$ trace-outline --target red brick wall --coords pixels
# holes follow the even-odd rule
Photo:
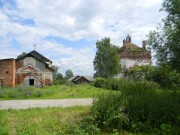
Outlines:
[[[16,64],[14,59],[3,59],[5,60],[0,60],[0,79],[3,79],[3,86],[13,86],[14,88],[15,84],[15,77],[16,67],[15,69]]]

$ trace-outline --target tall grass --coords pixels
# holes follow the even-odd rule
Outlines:
[[[72,107],[70,108],[38,108],[34,109],[18,110],[0,110],[0,134],[3,135],[32,135],[54,135],[58,134],[62,135],[71,134],[73,135],[74,133],[76,134],[85,132],[79,126],[79,124],[83,117],[89,114],[89,107]]]
[[[94,100],[92,108],[92,114],[98,124],[98,127],[103,130],[112,131],[115,129],[120,130],[118,131],[125,130],[135,132],[146,132],[156,134],[180,134],[180,95],[177,91],[171,92],[173,91],[163,89],[159,89],[159,87],[156,83],[144,81],[139,82],[135,82],[119,79],[118,79],[113,83],[106,80],[109,83],[105,85],[112,88],[112,86],[117,86],[116,88],[121,91],[121,95],[120,93],[113,94],[115,93],[111,93],[108,95],[100,95]]]
[[[14,88],[8,87],[10,88],[1,88],[0,91],[0,99],[55,99],[72,98],[91,98],[99,94],[103,93],[107,94],[109,91],[105,89],[101,88],[97,88],[92,86],[93,85],[87,84],[72,85],[66,84],[68,85],[57,85],[47,86],[43,88],[30,87],[25,85],[21,85]]]
[[[25,99],[35,97],[42,97],[44,95],[52,95],[53,93],[54,92],[46,89],[41,89],[37,88],[30,86],[32,87],[25,85],[20,85],[14,88],[11,87],[3,88],[0,89],[0,98],[9,99]]]

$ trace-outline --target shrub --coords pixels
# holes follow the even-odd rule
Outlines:
[[[171,93],[165,90],[159,90],[155,91],[152,87],[143,90],[143,83],[140,83],[139,86],[133,85],[131,86],[132,88],[126,92],[122,92],[122,94],[114,94],[110,93],[109,95],[101,95],[96,98],[93,103],[92,110],[92,114],[96,121],[100,129],[105,130],[113,131],[114,129],[121,130],[121,129],[126,130],[137,132],[152,132],[156,133],[161,132],[165,132],[162,124],[169,125],[178,125],[180,122],[180,104],[179,93]],[[173,129],[168,127],[168,133],[174,132]],[[144,84],[148,86],[148,85],[146,83]],[[134,92],[133,87],[134,87]]]
[[[167,65],[163,65],[163,66],[158,67],[157,66],[153,72],[151,72],[149,79],[153,81],[158,83],[161,87],[172,88],[180,88],[180,72],[179,74],[176,70],[172,69]]]
[[[84,132],[87,133],[89,134],[87,135],[94,135],[99,133],[100,129],[98,127],[97,129],[97,124],[94,118],[95,117],[89,116],[84,117],[81,121],[80,126],[81,130],[82,128]]]
[[[65,84],[66,83],[66,79],[57,79],[53,81],[53,85]]]
[[[129,120],[127,116],[124,112],[124,108],[126,103],[126,99],[122,98],[121,99],[121,95],[117,93],[118,94],[114,94],[110,93],[106,96],[104,95],[100,95],[95,99],[94,100],[92,108],[92,114],[96,121],[99,128],[110,131],[113,131],[113,129],[124,129],[128,128],[129,122]]]
[[[97,78],[93,83],[95,87],[104,88],[106,88],[107,82],[108,81],[104,78]]]
[[[125,94],[127,95],[132,94],[138,94],[148,92],[154,91],[159,88],[159,85],[157,83],[149,81],[134,81],[123,78],[118,78],[120,79],[114,78],[110,78],[106,79],[102,78],[97,78],[95,82],[94,81],[94,86],[97,87],[104,88],[112,90],[119,90]]]
[[[177,95],[173,95],[167,92],[162,92],[164,93],[156,93],[139,95],[133,96],[129,96],[128,99],[128,103],[126,106],[126,112],[131,122],[131,129],[134,131],[138,131],[136,130],[142,131],[146,131],[144,130],[148,128],[146,127],[153,128],[160,128],[161,124],[164,123],[169,124],[167,123],[175,124],[177,120],[177,118],[180,114],[180,110],[177,108],[180,108],[179,100],[179,96]]]

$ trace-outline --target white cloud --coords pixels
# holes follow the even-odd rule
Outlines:
[[[111,38],[112,43],[118,45],[122,45],[122,41],[125,37],[128,34],[132,35],[132,39],[134,43],[141,45],[141,41],[145,39],[149,31],[155,28],[156,24],[161,20],[165,13],[158,13],[161,6],[162,0],[154,0],[156,1],[148,0],[108,0],[90,0],[61,0],[57,1],[45,0],[31,0],[27,1],[21,0],[15,0],[16,3],[12,9],[12,4],[8,4],[8,2],[4,1],[4,6],[0,10],[0,23],[1,21],[0,30],[0,44],[4,49],[0,51],[0,58],[10,57],[18,55],[20,52],[25,51],[27,52],[33,50],[33,44],[36,43],[41,52],[54,61],[55,64],[59,66],[61,72],[63,72],[69,68],[71,68],[77,74],[93,74],[93,61],[95,53],[95,41],[100,39],[106,36]],[[67,40],[75,41],[79,39],[85,39],[88,41],[94,41],[94,44],[90,45],[86,45],[78,50],[72,44],[70,48],[68,45],[51,41],[48,41],[44,38],[49,35],[66,39]],[[32,19],[35,24],[31,25],[22,24],[17,21],[11,21],[13,20],[25,19]],[[17,49],[16,44],[14,46],[10,45],[12,40],[16,40],[20,45],[20,49]],[[10,51],[15,53],[6,53]]]

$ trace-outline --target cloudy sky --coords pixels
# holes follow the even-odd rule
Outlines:
[[[64,73],[67,69],[71,69],[75,75],[93,75],[94,72],[93,67],[93,61],[96,50],[96,41],[106,37],[111,37],[111,43],[122,47],[122,41],[129,33],[132,37],[132,42],[140,46],[141,46],[141,41],[145,39],[150,30],[154,30],[156,27],[161,21],[164,16],[164,12],[159,12],[160,7],[161,9],[162,0],[0,0],[0,59],[9,58],[14,58],[22,52],[31,52],[34,48],[33,44],[36,44],[36,50],[53,61],[53,64],[59,67],[59,72]]]

